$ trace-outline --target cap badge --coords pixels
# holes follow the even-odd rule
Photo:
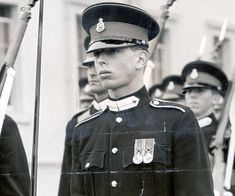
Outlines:
[[[197,69],[193,69],[190,75],[190,76],[192,79],[196,79],[198,77],[198,73]]]
[[[154,94],[156,98],[162,96],[162,91],[160,89],[156,89]]]
[[[98,22],[96,27],[96,31],[99,32],[99,33],[104,31],[105,29],[105,25],[103,21],[103,18],[99,18],[99,22]]]
[[[171,91],[175,88],[174,82],[172,81],[170,81],[167,87],[168,90]]]

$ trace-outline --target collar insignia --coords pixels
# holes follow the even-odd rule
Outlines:
[[[116,112],[125,110],[136,107],[138,104],[140,99],[134,96],[130,96],[132,97],[123,98],[125,99],[115,101],[111,100],[108,100],[108,104],[107,104],[108,106],[111,111],[115,111]]]
[[[105,25],[103,21],[103,18],[99,18],[99,22],[98,22],[96,27],[96,31],[100,33],[104,31],[105,29]]]
[[[209,117],[204,117],[206,118],[199,119],[198,121],[200,128],[201,128],[211,125],[212,121],[213,120]]]
[[[198,77],[198,73],[197,69],[193,69],[190,75],[190,76],[192,79],[196,79]]]

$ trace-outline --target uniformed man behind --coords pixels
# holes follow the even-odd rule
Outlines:
[[[14,120],[10,117],[6,115],[4,120],[3,125],[0,136],[0,196],[29,196],[30,188],[30,178],[28,164],[26,155],[19,131],[17,125]]]
[[[99,111],[101,111],[105,109],[107,105],[107,96],[108,98],[107,90],[102,86],[100,81],[96,73],[94,65],[95,58],[91,55],[87,55],[87,57],[83,63],[82,64],[87,70],[87,78],[89,86],[89,93],[93,95],[95,97],[94,98],[92,102],[89,107],[85,110],[83,110],[72,117],[72,118],[68,123],[66,129],[65,143],[63,159],[62,164],[60,182],[58,195],[61,196],[69,196],[70,194],[70,189],[71,167],[71,155],[72,157],[71,150],[71,141],[74,129],[77,123],[84,120],[89,117],[93,114]],[[87,37],[84,42],[84,46],[87,50],[88,46],[87,44],[86,46]]]
[[[110,196],[114,195],[123,196],[155,196],[213,196],[213,188],[210,168],[202,134],[198,125],[197,120],[192,111],[187,107],[174,103],[151,100],[143,83],[143,72],[148,60],[148,42],[157,36],[159,29],[158,23],[146,12],[138,8],[128,5],[117,3],[100,3],[89,7],[82,13],[82,23],[84,28],[91,36],[91,41],[88,50],[96,56],[95,67],[103,86],[108,89],[110,101],[106,110],[97,113],[77,125],[74,131],[72,147],[72,164],[73,172],[71,184],[71,196],[84,195]]]
[[[182,76],[185,81],[184,86],[185,99],[186,103],[194,112],[199,122],[199,124],[202,129],[206,139],[208,148],[212,140],[212,138],[215,134],[218,127],[218,121],[215,117],[214,112],[214,105],[220,101],[222,95],[224,96],[226,92],[228,84],[228,80],[225,74],[219,67],[219,66],[213,63],[205,61],[194,61],[189,63],[183,68],[182,72]]]
[[[86,78],[81,78],[79,81],[80,94],[79,97],[79,107],[81,111],[88,109],[91,105],[92,101],[94,100],[94,96],[90,93],[90,87],[88,81],[88,79]]]
[[[162,82],[163,88],[165,93],[164,94],[162,98],[163,99],[169,101],[176,102],[181,104],[185,104],[185,101],[183,91],[183,81],[180,75],[170,75],[166,77],[165,77]]]
[[[162,84],[155,84],[151,86],[148,91],[149,92],[149,96],[153,99],[161,99],[163,97],[164,93]]]

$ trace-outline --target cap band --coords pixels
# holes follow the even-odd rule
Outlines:
[[[204,84],[214,87],[214,86],[218,86],[221,90],[222,86],[222,83],[215,77],[211,75],[204,72],[202,72],[198,71],[198,74],[196,78],[192,78],[190,74],[188,76],[187,74],[185,86],[190,87],[191,83],[193,87],[194,84]]]
[[[148,33],[147,29],[131,24],[120,22],[106,22],[104,21],[105,28],[104,29],[102,32],[97,32],[97,25],[93,25],[90,29],[91,39],[92,37],[91,44],[97,41],[110,40],[130,41],[130,43],[133,39],[140,40],[144,40],[147,44],[148,42]]]
[[[124,43],[126,42],[119,44],[108,44],[104,42],[100,41],[98,41],[93,43],[89,46],[89,47],[87,51],[87,53],[89,53],[93,52],[97,50],[104,49],[115,48],[119,48],[130,47],[135,45],[137,44],[131,43]]]

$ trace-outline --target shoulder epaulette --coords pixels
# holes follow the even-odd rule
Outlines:
[[[157,99],[153,100],[150,102],[150,104],[151,106],[155,108],[164,108],[171,109],[175,109],[179,110],[184,113],[185,111],[185,109],[181,107],[179,106],[181,105],[175,104],[174,104],[171,102],[163,100]]]
[[[93,119],[96,118],[102,114],[105,110],[101,110],[99,111],[98,111],[95,113],[86,118],[79,122],[78,123],[75,127],[78,127],[80,125]]]

